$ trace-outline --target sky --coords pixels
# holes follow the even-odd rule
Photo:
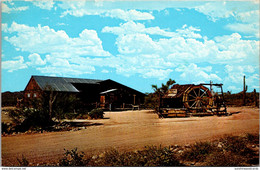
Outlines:
[[[35,1],[31,0],[15,1],[10,0],[2,2],[2,21],[1,25],[2,31],[1,78],[1,91],[23,91],[31,76],[35,75],[82,78],[106,80],[111,79],[142,92],[152,92],[151,84],[155,84],[159,86],[170,78],[181,84],[215,83],[223,83],[224,91],[229,91],[237,93],[243,90],[243,76],[245,75],[249,93],[255,89],[259,92],[259,1],[144,1],[89,1],[79,0],[61,1],[47,0]]]

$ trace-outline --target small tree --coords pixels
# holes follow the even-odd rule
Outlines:
[[[88,113],[88,115],[91,119],[95,119],[102,118],[104,117],[104,113],[102,109],[92,109],[94,110],[90,110],[92,111]]]
[[[38,98],[33,98],[33,99],[29,101],[29,107],[26,107],[13,110],[9,112],[9,114],[13,121],[16,125],[17,129],[17,131],[25,131],[29,129],[35,129],[42,128],[44,129],[54,124],[53,118],[60,120],[64,118],[67,113],[71,113],[75,111],[75,106],[78,100],[75,94],[65,93],[60,93],[51,88],[51,86],[46,86],[44,91],[42,92]]]
[[[150,108],[156,111],[157,113],[159,110],[160,102],[160,98],[167,93],[167,92],[172,86],[172,85],[176,83],[175,80],[170,79],[165,83],[167,84],[164,84],[162,83],[161,87],[159,87],[156,85],[152,85],[152,89],[154,90],[154,93],[152,93],[148,94],[146,98],[145,99],[145,103],[146,107]]]

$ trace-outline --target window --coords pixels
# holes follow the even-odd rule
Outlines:
[[[37,97],[37,94],[35,93],[34,92],[33,97]]]
[[[30,93],[29,94],[28,92],[27,97],[30,98]]]

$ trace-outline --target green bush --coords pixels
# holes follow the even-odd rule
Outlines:
[[[253,134],[247,133],[245,137],[248,143],[259,143],[259,134]]]
[[[83,159],[84,155],[85,155],[84,152],[82,152],[78,153],[77,148],[72,149],[71,151],[63,149],[65,150],[65,152],[63,158],[59,160],[59,165],[62,166],[87,166],[85,165],[89,162],[88,161]]]
[[[2,122],[1,125],[2,134],[5,133],[9,133],[10,129],[10,125],[9,125],[6,123]]]
[[[96,160],[94,166],[129,166],[133,167],[154,166],[182,166],[182,165],[176,158],[174,154],[170,149],[166,147],[162,148],[163,147],[147,146],[149,147],[145,147],[145,149],[141,151],[131,152],[127,152],[119,153],[117,150],[113,149],[107,152],[105,152],[104,156],[100,158],[99,157],[97,161]]]
[[[95,119],[102,118],[104,117],[104,113],[102,109],[95,109],[91,110],[88,114],[88,115],[91,119]]]
[[[20,160],[18,157],[17,160],[20,166],[24,166],[25,167],[29,165],[29,161],[23,156],[25,155],[22,155],[22,159]]]
[[[202,161],[211,153],[216,150],[216,146],[209,142],[198,142],[190,146],[192,147],[184,151],[181,157],[182,159],[192,161]]]
[[[207,156],[205,161],[204,166],[247,166],[246,162],[246,158],[245,158],[242,156],[235,154],[231,152],[213,152]]]
[[[233,153],[244,156],[249,156],[253,154],[253,151],[247,147],[247,143],[248,143],[246,139],[246,138],[239,136],[228,136],[226,137],[221,139],[220,142],[222,142],[224,144],[223,147],[224,150],[233,152]]]
[[[49,117],[48,112],[45,111],[41,109],[42,110],[31,108],[25,108],[23,109],[19,109],[11,110],[9,113],[9,115],[15,124],[16,124],[15,128],[16,130],[14,131],[18,131],[22,132],[27,130],[30,129],[44,128],[48,126],[52,125],[53,122],[49,120]]]
[[[74,119],[79,115],[75,113],[65,113],[65,117],[64,115],[65,118],[70,120]]]

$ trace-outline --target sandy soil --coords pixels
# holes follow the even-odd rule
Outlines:
[[[7,166],[12,166],[17,165],[17,158],[21,158],[23,154],[32,163],[47,162],[59,159],[64,154],[64,148],[68,149],[72,149],[76,147],[87,154],[98,154],[108,149],[115,148],[119,150],[126,151],[141,149],[148,145],[160,145],[165,146],[177,144],[182,144],[193,143],[196,141],[213,140],[227,134],[238,135],[246,133],[259,133],[259,109],[246,107],[232,107],[228,108],[228,112],[241,112],[227,117],[219,117],[215,116],[207,117],[173,118],[159,119],[157,115],[147,111],[106,112],[105,117],[107,119],[99,120],[86,120],[84,121],[95,123],[100,123],[103,125],[95,126],[90,126],[85,129],[79,131],[57,132],[51,132],[39,134],[21,134],[14,136],[10,136],[2,137],[2,165]]]

